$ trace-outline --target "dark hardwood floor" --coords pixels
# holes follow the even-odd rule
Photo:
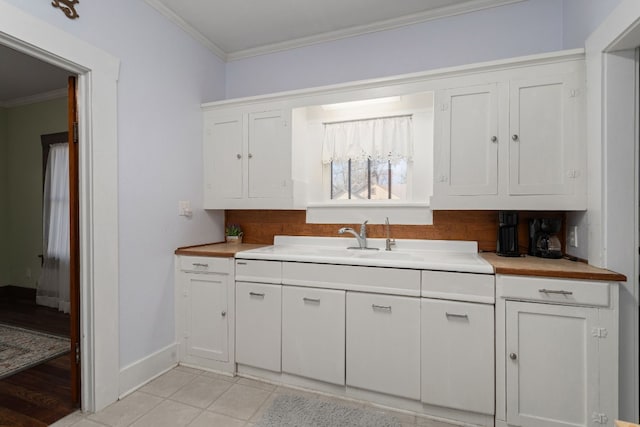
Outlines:
[[[78,409],[71,402],[70,354],[65,354],[49,361],[0,380],[0,426],[23,427],[32,427],[47,426]],[[61,313],[54,309],[38,306],[31,302],[0,299],[0,323],[4,323],[59,335],[68,336],[70,325],[69,315]]]

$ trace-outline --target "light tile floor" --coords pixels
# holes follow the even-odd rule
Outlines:
[[[142,387],[128,396],[95,414],[74,413],[55,423],[54,427],[130,427],[178,427],[182,426],[199,427],[253,427],[269,407],[276,396],[282,394],[312,396],[316,398],[329,400],[345,406],[355,406],[393,415],[398,418],[404,427],[453,427],[453,425],[405,413],[386,410],[367,404],[298,390],[240,377],[230,377],[186,367],[178,366]]]

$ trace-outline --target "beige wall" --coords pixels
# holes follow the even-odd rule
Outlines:
[[[7,207],[8,203],[7,184],[8,175],[7,170],[8,166],[7,159],[6,128],[6,110],[0,107],[0,286],[7,285],[9,281],[8,238],[8,211]]]
[[[8,165],[7,170],[8,229],[9,261],[9,281],[11,285],[35,288],[40,274],[40,260],[37,256],[42,253],[42,153],[40,135],[65,131],[67,126],[67,102],[65,97],[60,99],[6,109],[6,157]]]

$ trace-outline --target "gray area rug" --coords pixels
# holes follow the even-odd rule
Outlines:
[[[401,427],[400,421],[392,416],[375,412],[371,410],[347,407],[331,402],[324,401],[320,399],[313,399],[297,396],[280,395],[274,399],[273,403],[255,427],[388,427]]]
[[[66,338],[16,327],[3,324],[0,324],[0,379],[14,374],[20,371],[48,360],[70,351],[70,340]]]

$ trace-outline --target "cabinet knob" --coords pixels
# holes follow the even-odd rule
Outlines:
[[[222,311],[221,314],[222,317],[225,317],[227,313],[225,312],[227,311]]]
[[[515,360],[517,359],[517,354],[515,353],[510,353],[509,355],[510,359]]]
[[[512,135],[512,140],[514,141],[518,141],[519,137],[517,134],[513,134],[515,135]]]
[[[241,159],[242,157],[242,155],[240,154],[238,154],[236,155],[237,159]]]
[[[498,139],[497,136],[492,136],[491,138],[491,142],[496,143],[497,143]]]
[[[248,155],[249,160],[250,159],[254,156],[250,153]]]

